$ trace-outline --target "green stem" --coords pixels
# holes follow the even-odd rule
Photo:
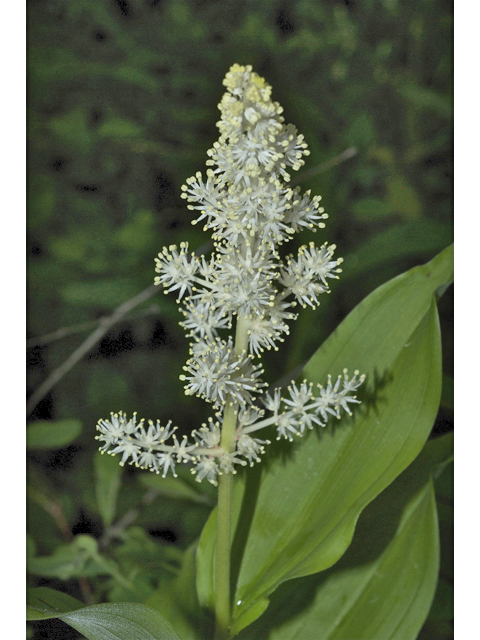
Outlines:
[[[230,568],[232,516],[233,473],[219,475],[218,494],[217,521],[216,561],[215,570],[215,609],[216,623],[215,640],[229,640],[230,636],[229,628],[231,621]],[[220,446],[228,452],[233,452],[235,448],[235,438],[238,409],[238,403],[227,404],[225,409]],[[235,353],[238,355],[247,348],[248,340],[248,322],[241,317],[237,322],[235,345]]]
[[[215,601],[216,629],[215,640],[226,640],[230,637],[229,630],[231,613],[230,584],[230,557],[231,535],[233,473],[219,475],[217,519],[217,533],[215,579]],[[235,406],[228,406],[225,411],[222,433],[221,446],[228,450],[232,450],[228,445],[231,440],[234,444],[237,410]]]

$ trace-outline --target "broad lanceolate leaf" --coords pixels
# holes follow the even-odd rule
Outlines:
[[[268,596],[285,580],[325,570],[339,560],[350,544],[358,517],[364,508],[415,459],[428,437],[438,408],[441,388],[441,345],[435,299],[435,291],[452,280],[452,249],[447,249],[425,266],[415,268],[380,287],[355,308],[307,364],[302,376],[315,383],[325,383],[328,374],[338,375],[344,367],[360,370],[368,375],[362,395],[363,405],[356,410],[353,420],[343,422],[336,428],[310,434],[291,449],[287,459],[278,459],[270,465],[263,463],[261,482],[256,487],[254,475],[247,476],[247,490],[237,498],[236,513],[241,513],[236,537],[244,551],[233,560],[237,573],[232,629],[235,634],[259,617],[268,605]],[[200,570],[204,575],[197,582],[201,603],[211,603],[213,583],[212,537],[215,531],[215,511],[202,534],[198,557]]]
[[[428,614],[437,582],[439,559],[439,534],[432,480],[445,466],[452,455],[453,445],[452,433],[428,442],[419,457],[384,491],[364,510],[359,519],[351,546],[337,564],[324,572],[284,583],[271,597],[271,603],[265,614],[240,634],[239,640],[291,640],[303,638],[321,638],[325,640],[415,640]]]
[[[172,627],[159,613],[144,605],[136,603],[113,603],[96,605],[61,616],[62,620],[84,635],[89,640],[180,640],[180,638]]]
[[[66,595],[47,588],[39,588],[29,590],[27,604],[27,620],[35,620],[51,618],[59,618],[82,634],[89,640],[181,640],[169,623],[157,612],[143,604],[131,603],[119,603],[103,604],[85,607],[73,598]]]
[[[79,420],[73,419],[64,419],[66,420],[48,421],[39,421],[31,423],[27,426],[26,441],[28,449],[53,449],[67,446],[79,436],[82,430],[82,424]]]

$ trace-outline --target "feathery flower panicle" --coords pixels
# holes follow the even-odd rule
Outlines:
[[[282,259],[278,249],[300,231],[323,229],[328,216],[321,205],[321,197],[289,186],[290,172],[300,170],[309,154],[305,141],[294,125],[285,123],[281,106],[271,99],[272,87],[248,66],[234,64],[223,81],[227,90],[220,102],[219,138],[208,152],[206,175],[199,172],[187,179],[181,194],[193,216],[192,224],[202,223],[204,231],[211,233],[215,248],[209,260],[190,251],[187,242],[163,248],[155,260],[155,284],[164,286],[165,293],[175,292],[184,318],[180,323],[190,340],[190,355],[180,379],[184,382],[186,395],[197,395],[213,405],[216,417],[179,441],[174,426],[129,419],[121,412],[99,422],[97,439],[102,442],[101,451],[121,455],[121,465],[126,462],[165,475],[180,463],[190,463],[198,481],[205,479],[216,485],[219,474],[236,472],[236,467],[258,462],[270,441],[251,436],[263,428],[276,428],[278,438],[292,439],[317,426],[324,426],[330,417],[340,418],[342,411],[351,415],[351,405],[358,403],[355,392],[365,378],[357,370],[350,379],[346,370],[333,382],[329,376],[326,386],[292,382],[285,392],[278,388],[262,396],[267,383],[262,380],[263,368],[258,359],[265,350],[276,349],[290,331],[289,323],[297,318],[295,306],[317,308],[322,294],[329,292],[329,281],[339,277],[341,258],[334,258],[335,245],[324,242],[319,248],[312,242]],[[222,445],[222,421],[229,406],[236,412],[236,430],[234,447],[227,450]],[[237,332],[235,342],[229,332],[235,325]]]

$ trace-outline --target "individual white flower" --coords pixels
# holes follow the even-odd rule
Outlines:
[[[262,440],[255,438],[253,438],[247,434],[240,433],[237,440],[236,449],[237,453],[243,456],[247,459],[251,466],[253,466],[254,462],[261,462],[260,454],[264,454],[265,450],[264,444],[265,445],[271,444],[269,440]]]
[[[158,463],[159,467],[163,469],[162,477],[166,477],[168,471],[171,470],[174,477],[178,477],[175,471],[175,467],[174,454],[171,450],[167,452],[160,452],[158,455]]]
[[[191,291],[194,282],[193,278],[199,267],[199,261],[193,254],[189,257],[187,252],[188,246],[188,242],[181,242],[179,252],[176,245],[172,245],[167,248],[165,247],[155,260],[156,264],[155,272],[162,274],[153,280],[156,285],[163,284],[166,293],[179,289],[178,300],[181,299],[186,291]]]
[[[266,349],[273,349],[278,350],[277,341],[283,341],[282,332],[288,333],[289,329],[287,324],[275,324],[270,316],[264,316],[255,316],[250,320],[248,332],[249,340],[249,347],[251,352],[258,356],[261,353]]]
[[[205,477],[212,485],[217,486],[218,485],[217,478],[219,471],[219,467],[216,460],[214,456],[204,456],[200,458],[200,459],[192,470],[192,473],[196,474],[196,481],[201,482]]]
[[[162,443],[170,437],[175,432],[176,428],[171,426],[172,424],[170,420],[165,427],[160,425],[159,421],[155,424],[151,421],[149,421],[147,431],[142,425],[135,435],[138,442],[145,448],[150,448]],[[143,425],[143,420],[141,424]]]
[[[302,227],[315,231],[318,229],[325,228],[325,223],[319,221],[324,220],[328,218],[328,214],[324,213],[323,207],[320,208],[321,196],[315,196],[311,198],[311,190],[306,191],[304,195],[300,197],[300,188],[296,187],[293,191],[293,196],[290,209],[286,213],[285,218],[287,222],[293,229],[296,232],[300,231]]]
[[[136,412],[131,419],[128,420],[124,412],[120,411],[119,413],[110,413],[110,420],[106,420],[100,419],[97,424],[97,430],[101,434],[96,436],[96,439],[105,442],[105,444],[100,450],[104,452],[108,450],[111,445],[120,443],[126,438],[137,431],[138,427],[142,426],[143,422],[142,420],[138,426],[136,420]]]
[[[121,411],[120,414],[110,413],[110,420],[106,420],[100,419],[96,427],[100,434],[96,436],[96,439],[104,442],[105,443],[99,450],[103,452],[107,451],[111,445],[117,443],[124,434],[124,424],[122,420],[123,414]]]
[[[335,249],[335,245],[329,245],[325,244],[319,249],[312,243],[304,245],[299,249],[297,258],[288,255],[280,271],[279,281],[286,287],[286,293],[293,293],[297,301],[304,307],[308,305],[314,308],[319,304],[318,296],[329,291],[327,278],[338,278],[340,259],[334,261],[330,260]]]
[[[329,374],[326,388],[319,384],[317,385],[321,394],[315,400],[315,405],[325,421],[329,419],[327,413],[338,418],[340,417],[338,406],[338,391],[341,380],[341,376],[338,376],[334,384],[332,384],[331,376]]]
[[[325,426],[315,410],[316,406],[312,402],[314,398],[312,389],[313,385],[304,380],[299,388],[293,381],[287,389],[291,397],[283,400],[284,404],[291,409],[292,413],[288,415],[294,418],[300,432],[303,436],[305,429],[313,429],[314,425]]]
[[[278,435],[277,440],[282,437],[290,441],[294,440],[293,439],[292,435],[301,436],[302,433],[298,419],[295,416],[294,412],[290,412],[288,413],[284,412],[278,416],[276,422]]]
[[[291,384],[288,388],[290,395],[290,399],[285,399],[284,403],[293,409],[297,413],[301,413],[306,405],[310,402],[313,397],[312,388],[312,383],[308,384],[305,379],[298,388],[293,380]]]
[[[250,406],[248,407],[242,407],[239,411],[237,419],[239,427],[240,433],[244,428],[249,426],[262,419],[265,414],[264,410],[257,407]]]
[[[310,153],[305,142],[302,134],[298,135],[296,127],[292,124],[287,124],[282,129],[281,133],[277,136],[275,141],[277,146],[282,149],[283,161],[284,165],[292,167],[296,171],[300,169],[305,163],[303,156],[308,156]],[[289,174],[281,170],[282,177],[287,180],[289,179]]]
[[[184,309],[180,309],[186,319],[179,324],[188,332],[187,337],[206,339],[212,341],[218,334],[218,330],[227,329],[231,327],[231,321],[229,317],[221,311],[215,309],[212,304],[188,302]]]
[[[183,436],[182,440],[180,443],[174,435],[173,441],[173,445],[175,449],[176,462],[185,462],[190,461],[196,457],[191,454],[197,449],[197,444],[190,444],[188,440],[187,436]]]
[[[145,469],[149,469],[157,473],[160,473],[160,463],[158,453],[151,450],[145,450],[147,451],[142,451],[138,458],[138,467]]]
[[[301,253],[302,261],[306,269],[320,279],[326,288],[328,285],[326,278],[330,278],[339,279],[337,274],[342,271],[336,267],[344,261],[340,258],[337,260],[330,260],[336,248],[336,244],[328,246],[325,242],[320,249],[311,242],[308,246],[302,247]]]
[[[245,354],[238,356],[234,353],[232,343],[216,339],[216,342],[209,343],[201,355],[197,355],[189,359],[183,368],[186,374],[181,375],[180,379],[186,382],[185,391],[187,395],[196,395],[203,398],[218,407],[230,400],[237,402],[242,405],[253,403],[253,394],[258,393],[265,383],[258,379],[263,372],[261,364],[254,364],[251,357]]]
[[[193,436],[199,449],[215,449],[219,447],[221,438],[221,427],[219,422],[214,422],[212,418],[209,418],[208,424],[203,424],[201,428],[192,432],[192,436]]]
[[[238,449],[234,452],[228,452],[222,449],[218,457],[219,473],[238,473],[234,465],[246,466],[247,462],[238,456]]]
[[[139,454],[141,451],[141,447],[137,444],[130,438],[124,439],[111,450],[111,454],[114,455],[122,452],[122,457],[120,463],[122,467],[130,457],[135,464],[138,460]]]
[[[265,395],[264,402],[265,406],[267,410],[273,412],[274,416],[278,416],[282,400],[281,393],[281,388],[275,388],[272,396],[270,393]]]
[[[200,216],[191,223],[195,224],[205,219],[208,222],[215,218],[218,205],[222,197],[223,185],[217,183],[209,177],[204,183],[201,172],[197,172],[195,176],[187,179],[186,184],[182,186],[182,192],[181,197],[188,201],[187,209],[200,211]],[[198,203],[195,205],[190,203]]]
[[[353,391],[360,387],[365,379],[365,375],[360,375],[358,370],[355,370],[352,380],[348,378],[348,372],[345,368],[344,371],[343,389],[338,396],[338,403],[349,415],[353,415],[348,405],[351,403],[357,404],[360,402],[355,395],[348,395]]]

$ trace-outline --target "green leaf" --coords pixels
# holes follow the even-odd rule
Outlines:
[[[38,588],[29,590],[27,601],[27,620],[35,620],[53,618],[59,618],[84,635],[87,640],[181,640],[173,628],[158,612],[142,604],[134,603],[120,603],[102,604],[81,608],[82,604],[67,595],[45,588]]]
[[[407,181],[404,176],[398,174],[390,176],[386,179],[387,199],[390,210],[400,214],[406,219],[419,218],[421,214],[421,204],[415,190]]]
[[[93,142],[93,135],[88,125],[88,119],[86,107],[79,106],[66,113],[50,120],[48,127],[55,135],[58,141],[72,152],[76,153],[80,156],[86,156],[91,150]]]
[[[140,137],[142,134],[142,128],[132,121],[116,117],[112,117],[108,119],[99,127],[98,132],[101,137],[114,138],[118,139],[131,137],[136,138]]]
[[[58,545],[53,553],[47,556],[29,557],[27,568],[30,574],[46,577],[52,577],[66,580],[77,577],[90,577],[102,575],[111,575],[117,583],[131,592],[136,593],[136,588],[132,581],[123,575],[117,563],[112,559],[102,555],[98,551],[98,543],[93,537],[80,533],[69,545]]]
[[[116,563],[104,557],[103,562],[107,561],[106,566],[114,579],[109,581],[107,601],[114,602],[134,601],[149,604],[145,601],[154,593],[159,576],[169,576],[178,574],[178,560],[181,559],[182,553],[179,549],[173,549],[168,546],[159,544],[153,540],[142,527],[132,526],[118,534],[118,538],[122,539],[121,543],[114,546],[111,551],[114,555]],[[165,600],[159,609],[166,617]],[[180,558],[174,556],[178,554]]]
[[[107,455],[102,455],[98,452],[94,455],[95,483],[97,505],[104,524],[107,528],[113,521],[115,516],[118,494],[120,486],[123,469],[119,464],[115,457]]]
[[[72,611],[80,609],[84,606],[82,602],[65,593],[45,587],[39,587],[27,590],[27,620],[42,620],[54,618],[66,611]]]
[[[73,419],[66,419],[52,422],[50,421],[37,421],[27,426],[26,441],[28,449],[53,449],[67,446],[79,436],[82,430],[82,424],[79,420]]]
[[[61,616],[62,620],[84,635],[89,640],[181,640],[170,624],[157,612],[143,604],[133,603],[113,603],[96,605]]]
[[[366,197],[355,202],[351,208],[353,215],[358,219],[364,222],[379,219],[386,218],[392,214],[393,210],[389,203],[379,198],[373,197]]]
[[[62,288],[61,295],[64,302],[68,305],[84,307],[92,307],[99,305],[105,308],[112,308],[119,305],[127,299],[137,294],[138,290],[135,283],[131,277],[116,277],[105,279],[95,279],[94,281],[72,282]]]
[[[347,640],[364,638],[370,640],[412,640],[416,638],[428,614],[437,581],[439,561],[439,536],[432,477],[440,473],[452,455],[453,443],[452,433],[427,443],[419,457],[383,492],[365,509],[359,520],[351,546],[339,562],[327,571],[283,584],[273,595],[271,604],[264,616],[241,633],[239,640],[262,638],[270,640],[284,640],[320,637],[324,640]]]
[[[364,508],[416,458],[427,438],[438,410],[441,387],[441,350],[438,320],[435,304],[435,291],[452,279],[452,246],[426,265],[417,267],[381,286],[356,307],[307,364],[301,375],[314,383],[325,383],[329,373],[336,377],[344,368],[359,369],[367,374],[363,398],[364,404],[355,413],[354,420],[344,420],[338,428],[311,433],[268,468],[263,464],[261,484],[257,486],[253,474],[247,475],[245,496],[237,495],[235,505],[237,520],[241,508],[242,515],[236,537],[244,549],[239,558],[237,589],[234,596],[233,629],[237,633],[260,615],[268,605],[268,596],[285,580],[325,570],[339,560],[350,544],[358,517]],[[197,584],[201,603],[211,603],[213,584],[212,538],[214,534],[216,511],[203,532],[198,555],[200,569],[206,573]],[[241,494],[241,485],[237,482],[237,491]]]
[[[162,612],[167,619],[182,635],[185,640],[201,640],[213,636],[212,623],[211,618],[206,618],[198,603],[195,586],[195,557],[197,541],[185,551],[180,572],[175,578],[167,578],[163,574],[158,588],[146,602],[144,603]]]
[[[399,92],[406,100],[411,102],[416,107],[420,109],[423,108],[431,111],[442,117],[450,119],[452,114],[452,101],[450,97],[438,93],[430,89],[411,83],[406,82],[401,84],[397,87]]]
[[[192,487],[180,477],[173,478],[169,477],[164,478],[156,474],[148,473],[139,476],[140,482],[145,486],[156,490],[161,495],[169,498],[187,500],[201,504],[212,505],[212,501],[210,497],[205,494],[201,493]]]
[[[67,580],[73,577],[101,575],[110,573],[102,564],[97,563],[94,558],[97,548],[97,544],[94,538],[86,535],[79,535],[69,544],[58,545],[53,554],[46,556],[41,556],[31,557],[28,562],[27,567],[29,573],[45,577],[54,577],[63,580]]]

